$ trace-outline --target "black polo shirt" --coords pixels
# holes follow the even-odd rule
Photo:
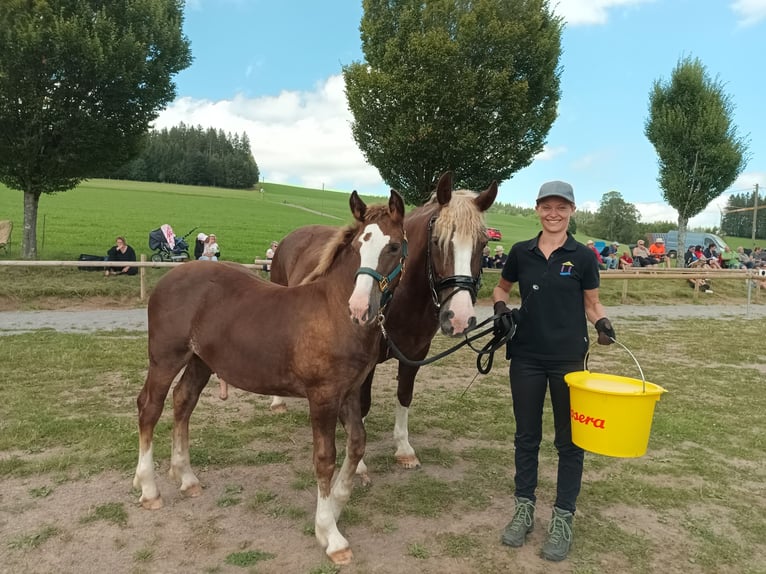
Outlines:
[[[521,320],[514,338],[509,344],[510,358],[524,356],[555,360],[582,360],[589,346],[583,291],[598,288],[600,283],[598,263],[591,250],[579,243],[568,232],[566,242],[551,254],[547,260],[538,247],[539,234],[535,238],[514,244],[502,271],[502,277],[511,283],[518,283],[521,297]]]

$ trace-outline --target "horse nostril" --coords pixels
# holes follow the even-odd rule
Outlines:
[[[468,321],[467,331],[469,331],[475,328],[477,323],[477,320],[475,316],[472,316]]]

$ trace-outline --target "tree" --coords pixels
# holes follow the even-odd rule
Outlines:
[[[739,137],[732,119],[733,105],[721,82],[710,78],[704,66],[698,59],[687,58],[681,60],[673,71],[669,82],[655,81],[650,95],[649,116],[645,124],[645,133],[657,152],[659,160],[659,183],[665,200],[678,211],[679,252],[684,251],[686,230],[689,219],[701,212],[713,200],[727,189],[746,166],[747,143]]]
[[[599,208],[594,217],[592,233],[597,236],[617,241],[624,244],[628,244],[636,240],[636,234],[640,215],[635,205],[624,201],[620,193],[616,191],[610,191],[602,196]]]
[[[182,32],[183,0],[133,0],[129,2],[105,2],[101,0],[4,0],[0,6],[0,182],[24,192],[24,226],[22,236],[22,258],[33,259],[37,254],[36,227],[40,194],[68,191],[94,172],[123,164],[137,153],[144,135],[160,109],[175,97],[175,86],[170,78],[191,63],[190,45]]]
[[[343,68],[348,104],[353,115],[352,134],[367,160],[376,167],[387,184],[401,191],[409,203],[419,204],[427,199],[439,174],[451,169],[459,186],[482,190],[490,180],[504,180],[531,162],[543,148],[548,131],[556,117],[560,88],[561,20],[554,15],[547,0],[364,0],[360,30],[365,62],[355,62]]]

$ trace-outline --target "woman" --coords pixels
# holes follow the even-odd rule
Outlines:
[[[207,238],[204,243],[203,252],[199,259],[202,260],[208,260],[217,261],[219,253],[219,246],[217,243],[217,239],[215,234],[210,234]]]
[[[591,250],[576,241],[567,230],[576,206],[572,186],[565,182],[555,181],[542,184],[535,209],[543,230],[534,238],[514,245],[502,270],[499,282],[493,293],[495,315],[510,314],[518,319],[517,330],[508,348],[510,363],[510,382],[516,426],[515,437],[515,513],[502,535],[503,544],[514,547],[523,546],[527,534],[533,530],[538,470],[538,455],[542,434],[542,415],[546,392],[550,386],[555,428],[554,443],[558,452],[557,494],[546,541],[542,549],[542,557],[557,562],[567,557],[572,541],[572,525],[582,478],[584,451],[572,443],[569,390],[564,380],[565,373],[581,370],[589,344],[586,318],[596,325],[599,343],[607,345],[613,342],[615,333],[599,299],[599,268]],[[507,306],[509,291],[516,282],[520,285],[521,308],[512,312]]]
[[[107,261],[132,262],[136,262],[136,255],[134,249],[126,243],[124,237],[120,236],[115,239],[115,245],[107,251]],[[126,267],[108,267],[105,272],[105,276],[126,274],[127,275],[136,275],[138,271],[137,267],[124,266]]]
[[[619,268],[622,270],[627,270],[633,267],[633,259],[630,255],[628,251],[623,251],[623,252],[619,260]]]

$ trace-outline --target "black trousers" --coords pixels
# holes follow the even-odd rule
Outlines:
[[[575,513],[576,500],[580,492],[583,468],[584,451],[572,443],[569,390],[563,378],[566,373],[583,369],[583,361],[566,361],[544,360],[525,357],[513,357],[510,366],[510,382],[516,426],[514,441],[515,447],[515,495],[536,501],[535,491],[538,483],[538,462],[539,448],[542,438],[542,417],[547,388],[550,387],[551,401],[553,409],[555,433],[554,444],[559,454],[555,507]]]

